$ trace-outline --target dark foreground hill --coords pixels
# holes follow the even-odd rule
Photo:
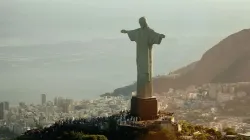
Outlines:
[[[123,125],[119,124],[116,119],[121,116],[114,116],[99,118],[86,119],[70,120],[64,120],[57,122],[51,126],[46,128],[40,129],[36,129],[30,130],[26,132],[21,136],[18,137],[14,140],[182,140],[186,137],[192,137],[198,140],[226,140],[227,138],[223,136],[221,132],[213,129],[204,127],[199,125],[193,125],[185,121],[180,121],[179,123],[183,129],[177,130],[172,127],[171,122],[165,127],[157,123],[153,123],[152,125],[147,126],[143,125],[150,122],[142,122],[128,121]],[[232,128],[228,128],[223,131],[228,135],[236,135],[237,133]],[[140,126],[137,126],[139,122]],[[104,128],[101,126],[105,126]],[[196,132],[199,131],[199,133]]]

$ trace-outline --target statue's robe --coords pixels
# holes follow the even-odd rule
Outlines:
[[[144,28],[139,28],[134,30],[128,31],[128,35],[131,41],[135,41],[137,45],[136,46],[136,53],[137,73],[137,97],[144,98],[148,98],[152,97],[152,71],[152,50],[153,44],[160,44],[162,39],[162,38],[161,34],[157,33],[153,30],[148,27]]]

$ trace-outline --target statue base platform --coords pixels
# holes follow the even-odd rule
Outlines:
[[[157,119],[158,111],[158,106],[157,99],[155,97],[147,98],[132,97],[131,102],[131,115],[138,117],[139,117],[139,120],[152,120]]]

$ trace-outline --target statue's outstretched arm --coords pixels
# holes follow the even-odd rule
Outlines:
[[[128,33],[128,31],[126,30],[121,30],[121,33]]]
[[[128,36],[131,42],[132,41],[136,41],[138,30],[139,29],[134,29],[136,30],[121,30],[121,33],[126,33]]]
[[[165,35],[163,34],[161,34],[161,38],[165,38]]]

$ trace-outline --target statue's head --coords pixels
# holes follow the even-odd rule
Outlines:
[[[148,25],[145,17],[141,17],[139,20],[139,23],[142,29],[143,28],[148,27]]]

